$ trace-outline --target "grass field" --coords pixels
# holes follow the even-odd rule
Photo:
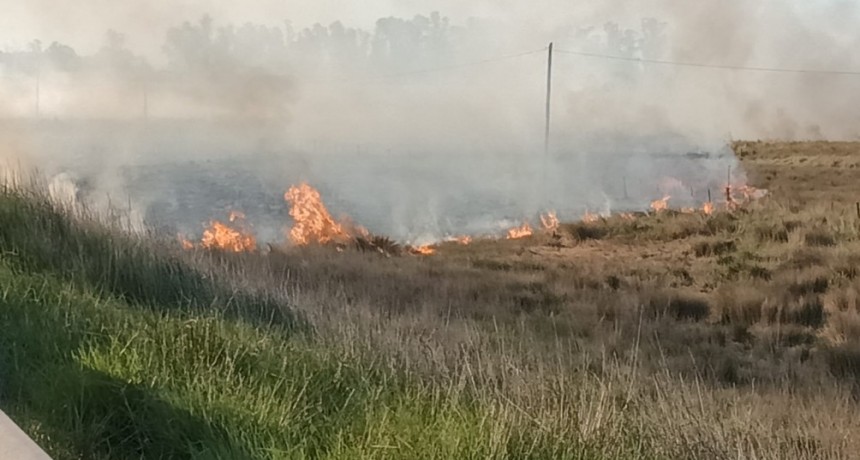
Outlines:
[[[557,233],[518,240],[443,244],[433,257],[392,256],[312,247],[240,255],[181,250],[176,243],[131,235],[57,209],[36,192],[4,188],[0,201],[0,407],[56,459],[221,458],[405,458],[664,459],[699,458],[784,459],[860,458],[860,282],[859,143],[737,143],[735,147],[754,185],[770,189],[770,197],[731,213],[701,214],[662,213],[630,221],[616,216],[591,223],[564,223]]]

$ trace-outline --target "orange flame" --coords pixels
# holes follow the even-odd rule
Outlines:
[[[458,236],[447,238],[446,241],[451,242],[455,242],[462,245],[468,245],[472,243],[472,237],[467,235],[463,235],[465,236]]]
[[[532,235],[533,231],[532,227],[526,222],[524,222],[523,225],[509,230],[507,235],[507,239],[518,239],[527,237]]]
[[[667,195],[660,199],[653,201],[650,206],[653,211],[658,212],[664,211],[668,209],[668,202],[671,197]]]
[[[636,219],[636,217],[634,214],[630,213],[620,213],[619,215],[623,220],[632,221]]]
[[[342,224],[337,222],[330,214],[324,204],[318,191],[306,183],[295,186],[291,186],[284,196],[291,206],[289,213],[294,221],[294,225],[289,231],[289,239],[294,245],[323,244],[336,240],[348,239],[351,235]]]
[[[424,245],[422,246],[412,247],[411,250],[414,254],[427,256],[435,254],[436,250],[429,245]]]
[[[201,246],[207,249],[218,249],[237,253],[251,251],[256,248],[256,240],[254,236],[239,230],[230,227],[218,221],[212,221],[209,228],[204,231],[201,241]]]
[[[194,245],[191,241],[186,238],[181,234],[177,234],[177,238],[183,250],[192,250],[194,249]]]
[[[547,231],[553,231],[559,228],[559,220],[555,211],[550,211],[545,214],[540,215],[540,218],[543,229]]]
[[[706,215],[712,215],[714,211],[714,204],[711,202],[705,202],[702,208],[702,212]]]
[[[601,217],[597,214],[589,212],[591,211],[586,211],[581,220],[585,223],[595,223],[599,221]]]

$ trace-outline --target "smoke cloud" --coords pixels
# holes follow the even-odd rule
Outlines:
[[[360,4],[331,0],[299,2],[263,1],[91,2],[75,4],[53,0],[3,1],[0,28],[0,159],[37,166],[74,183],[77,195],[111,196],[166,232],[200,233],[200,224],[242,208],[263,240],[279,240],[287,215],[282,193],[291,184],[305,180],[320,188],[331,209],[379,232],[419,243],[452,234],[497,232],[547,209],[558,209],[561,218],[576,219],[584,212],[642,209],[653,199],[672,194],[676,206],[698,205],[728,180],[743,180],[743,173],[727,145],[732,139],[817,139],[852,140],[860,138],[860,108],[848,97],[860,88],[860,75],[739,70],[647,63],[636,59],[772,69],[860,70],[859,6],[847,1],[750,2],[739,0],[683,5],[665,0],[614,0],[591,5],[563,2],[374,0]],[[555,42],[550,150],[544,153],[545,45]],[[635,60],[587,57],[583,53]]]

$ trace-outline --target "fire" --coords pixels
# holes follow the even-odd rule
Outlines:
[[[184,250],[190,250],[194,249],[194,245],[191,241],[186,238],[181,234],[177,234],[177,238],[181,246]]]
[[[680,210],[681,213],[686,214],[693,214],[696,212],[696,208],[692,207],[682,207]]]
[[[601,217],[597,214],[586,211],[582,218],[582,221],[586,223],[595,223],[599,221]]]
[[[544,230],[548,231],[552,231],[556,230],[559,226],[559,220],[555,211],[550,211],[540,216],[541,223]]]
[[[458,236],[447,238],[446,241],[453,242],[455,242],[462,245],[468,245],[472,243],[472,237],[467,235],[463,235],[465,236]]]
[[[620,213],[619,215],[623,220],[632,221],[636,219],[636,217],[634,214],[630,213]]]
[[[531,226],[525,221],[521,226],[508,230],[507,239],[518,239],[527,237],[533,235],[533,230]]]
[[[767,190],[761,189],[748,185],[744,185],[736,187],[743,196],[745,201],[747,202],[760,199],[767,195]]]
[[[671,197],[667,195],[660,199],[653,201],[650,206],[653,211],[658,212],[664,211],[668,209],[668,202]]]
[[[204,231],[201,241],[201,246],[207,249],[218,249],[237,253],[242,252],[251,251],[256,248],[256,240],[254,236],[229,226],[217,221],[212,221],[209,228]],[[231,222],[236,220],[231,214]],[[183,242],[183,246],[186,247],[186,242]]]
[[[432,247],[428,245],[424,245],[422,246],[412,247],[411,250],[414,254],[427,256],[435,254],[436,250]]]
[[[711,201],[704,203],[704,204],[702,208],[702,212],[706,215],[712,215],[714,211],[714,205]]]
[[[307,245],[312,243],[325,244],[332,241],[348,239],[351,235],[342,224],[337,222],[330,214],[323,203],[319,192],[308,184],[304,183],[297,186],[291,186],[284,196],[291,206],[289,213],[294,221],[294,225],[289,231],[289,240],[296,245]]]

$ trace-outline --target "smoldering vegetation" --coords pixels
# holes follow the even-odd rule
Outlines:
[[[858,262],[860,220],[845,184],[856,183],[859,168],[850,168],[834,187],[816,163],[838,157],[856,166],[857,144],[781,144],[737,143],[752,173],[773,176],[765,186],[795,175],[793,183],[828,191],[835,203],[803,191],[708,215],[666,211],[629,220],[620,216],[560,225],[554,232],[519,240],[444,244],[433,257],[399,256],[328,246],[310,246],[241,253],[179,248],[178,243],[134,235],[55,205],[38,187],[0,189],[0,306],[0,321],[10,333],[0,336],[0,361],[7,373],[3,407],[58,458],[175,457],[209,455],[214,450],[226,457],[271,458],[292,451],[309,457],[377,458],[382,445],[392,458],[856,458],[858,375]],[[773,158],[792,160],[773,171]]]
[[[857,79],[850,76],[696,68],[567,55],[571,51],[623,58],[794,69],[851,70],[857,63],[852,50],[858,41],[847,19],[858,12],[840,3],[807,6],[792,3],[755,7],[735,1],[694,9],[656,1],[632,5],[619,1],[599,6],[564,6],[547,1],[544,8],[451,6],[443,13],[340,20],[304,27],[282,20],[235,22],[222,15],[180,18],[155,4],[138,8],[153,33],[142,37],[137,25],[118,20],[96,45],[79,52],[72,43],[34,41],[0,52],[3,156],[73,180],[79,196],[101,204],[122,202],[144,221],[170,231],[199,232],[204,223],[237,208],[254,217],[260,238],[274,238],[286,217],[278,196],[298,179],[320,188],[335,213],[347,215],[374,231],[409,241],[437,240],[449,234],[490,233],[553,208],[564,219],[577,219],[585,212],[639,210],[661,196],[672,195],[675,206],[698,206],[726,183],[729,169],[740,184],[745,176],[727,144],[733,138],[855,138],[858,112],[842,95],[855,91]],[[549,156],[543,152],[545,44],[556,41],[552,130]],[[45,8],[43,22],[64,29]]]

